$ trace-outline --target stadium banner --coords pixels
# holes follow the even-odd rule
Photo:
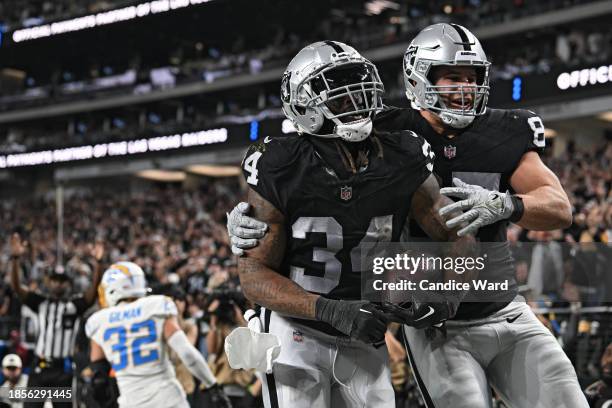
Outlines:
[[[295,128],[287,119],[270,119],[261,121],[253,121],[242,124],[235,124],[208,129],[204,129],[145,138],[106,143],[100,143],[93,145],[85,145],[37,151],[0,155],[0,169],[38,166],[67,163],[82,162],[99,159],[109,159],[137,155],[143,155],[171,151],[176,154],[194,148],[222,148],[247,146],[251,143],[268,136],[273,137],[283,135],[295,134]]]
[[[612,60],[605,63],[581,66],[573,69],[554,69],[547,73],[541,74],[520,74],[508,79],[497,80],[492,87],[489,102],[492,107],[523,107],[525,102],[557,102],[561,100],[572,100],[607,95],[612,91]]]
[[[609,266],[612,262],[612,246],[604,243],[572,243],[552,241],[539,242],[478,242],[468,245],[445,242],[403,242],[399,243],[379,242],[362,242],[359,246],[361,260],[361,289],[363,299],[376,302],[386,301],[394,303],[417,302],[437,302],[459,298],[464,302],[510,302],[520,293],[528,300],[548,300],[552,302],[580,301],[593,304],[612,301],[612,276],[609,272]]]

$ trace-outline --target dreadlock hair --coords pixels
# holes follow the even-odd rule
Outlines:
[[[384,157],[382,144],[379,139],[378,134],[374,129],[372,133],[369,137],[371,141],[370,143],[364,143],[360,146],[355,159],[347,145],[342,141],[335,138],[334,143],[339,154],[346,169],[354,174],[358,173],[359,169],[369,165],[369,152],[370,145],[373,145],[376,150],[376,156],[381,159]]]

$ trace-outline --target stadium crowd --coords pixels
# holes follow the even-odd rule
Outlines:
[[[253,374],[230,369],[223,352],[223,340],[234,326],[244,324],[241,314],[248,304],[241,295],[235,259],[231,255],[224,223],[226,211],[242,198],[241,187],[235,179],[202,179],[199,187],[187,188],[177,185],[160,185],[135,192],[90,188],[75,188],[67,194],[64,209],[64,238],[61,262],[57,256],[54,194],[29,200],[3,200],[0,222],[0,357],[8,353],[18,353],[25,368],[33,353],[27,339],[32,337],[29,314],[10,289],[8,269],[10,256],[9,236],[17,230],[30,245],[22,267],[30,289],[45,289],[44,278],[60,263],[73,279],[73,292],[83,292],[91,282],[92,268],[89,258],[90,245],[102,241],[106,248],[105,264],[128,259],[143,267],[153,292],[169,294],[175,299],[198,348],[207,357],[215,373],[241,406],[256,406],[260,385]],[[574,206],[574,224],[568,230],[546,233],[522,231],[517,225],[510,228],[509,237],[517,250],[517,277],[527,291],[540,299],[532,304],[536,309],[543,306],[564,307],[571,301],[582,301],[584,305],[602,305],[601,298],[596,303],[589,292],[580,292],[590,285],[582,280],[577,267],[554,269],[555,262],[541,262],[557,249],[550,245],[562,243],[609,243],[612,232],[611,178],[612,142],[584,150],[570,143],[564,153],[546,161],[560,178]],[[541,318],[562,343],[576,365],[582,385],[586,386],[598,378],[597,364],[605,348],[612,340],[610,314],[543,313]],[[392,335],[387,337],[399,401],[417,401],[419,395],[409,374],[402,348]],[[79,373],[86,365],[86,340],[78,337],[75,358]],[[187,371],[180,373],[182,383],[189,394],[197,394],[196,384]],[[580,253],[568,256],[575,265]],[[539,250],[534,249],[543,242],[550,243]],[[596,261],[588,266],[592,271],[598,267]]]
[[[269,14],[252,19],[266,19],[271,27],[264,43],[252,35],[252,29],[238,25],[233,40],[218,43],[204,35],[196,36],[186,33],[180,41],[175,41],[163,32],[152,29],[159,43],[158,51],[154,57],[149,56],[146,43],[151,39],[131,39],[127,41],[110,36],[108,42],[115,43],[116,55],[89,55],[88,47],[75,40],[75,47],[81,48],[87,63],[75,65],[72,57],[61,58],[64,51],[60,50],[50,58],[48,69],[43,70],[34,62],[5,60],[1,66],[7,68],[15,68],[23,73],[18,85],[4,89],[0,98],[0,110],[12,110],[18,107],[38,106],[52,100],[58,102],[128,93],[144,93],[196,82],[213,82],[219,79],[244,74],[256,74],[269,69],[280,67],[305,44],[324,38],[332,38],[350,44],[362,51],[399,42],[408,42],[421,28],[432,23],[452,21],[474,28],[480,25],[492,24],[581,2],[554,0],[546,2],[504,1],[483,2],[476,0],[451,2],[445,1],[387,5],[378,8],[372,3],[361,8],[343,7],[343,0],[330,1],[332,11],[313,8],[305,18],[318,21],[316,30],[304,30],[292,23],[295,15],[286,19],[273,13],[273,5],[264,3],[255,13]],[[493,78],[507,79],[519,74],[544,73],[561,66],[572,68],[585,63],[606,62],[612,52],[612,33],[606,20],[588,24],[588,30],[582,24],[532,30],[504,38],[504,47],[485,46],[494,65]],[[220,20],[228,18],[222,10]]]

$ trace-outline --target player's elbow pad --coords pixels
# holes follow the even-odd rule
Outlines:
[[[184,332],[178,329],[176,332],[169,337],[167,342],[171,349],[176,352],[189,371],[204,384],[208,387],[216,383],[216,378],[215,378],[203,357],[194,346],[190,344]]]

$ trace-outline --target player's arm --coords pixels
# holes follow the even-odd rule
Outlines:
[[[179,357],[191,374],[202,382],[207,388],[216,384],[216,379],[203,357],[193,345],[189,341],[186,335],[180,327],[176,316],[172,315],[166,318],[163,328],[163,336],[166,342],[171,349],[176,352]]]
[[[90,367],[92,371],[91,385],[93,390],[93,394],[95,399],[100,401],[104,400],[108,397],[109,387],[110,387],[109,374],[111,369],[111,365],[106,359],[106,357],[102,348],[96,341],[92,340],[90,342]]]
[[[253,302],[284,315],[306,319],[316,319],[315,308],[318,296],[306,291],[293,281],[277,272],[281,265],[285,251],[286,242],[285,221],[283,214],[254,190],[249,187],[248,196],[248,202],[252,209],[253,217],[268,225],[268,232],[259,241],[257,246],[246,251],[245,256],[239,259],[238,265],[241,287],[246,297]]]
[[[94,269],[92,277],[92,284],[86,291],[83,296],[85,301],[86,307],[90,307],[95,302],[97,294],[98,287],[100,283],[102,275],[102,268],[101,263],[104,253],[104,245],[100,242],[96,242],[93,247],[91,253],[94,265]]]
[[[30,292],[26,285],[22,285],[20,274],[20,264],[21,256],[25,253],[26,247],[26,243],[21,241],[21,236],[17,233],[12,233],[10,240],[10,249],[11,261],[10,274],[11,288],[18,296],[23,303]]]
[[[387,324],[387,318],[377,307],[366,301],[348,301],[329,299],[306,291],[296,283],[277,272],[284,257],[286,244],[285,221],[283,214],[254,190],[249,188],[248,201],[252,208],[254,217],[268,225],[268,231],[255,248],[246,251],[244,257],[240,258],[238,266],[241,285],[244,294],[251,301],[283,315],[324,322],[350,337],[368,343],[377,343],[383,340]]]
[[[510,179],[510,183],[517,196],[521,198],[523,205],[523,212],[516,222],[521,227],[532,230],[551,230],[570,227],[572,220],[572,214],[570,202],[557,177],[542,161],[536,152],[530,151],[523,155],[519,164]]]
[[[429,237],[437,241],[455,241],[457,238],[456,231],[446,226],[443,218],[439,213],[439,209],[448,204],[452,204],[452,200],[440,194],[439,184],[433,174],[427,178],[417,190],[413,196],[411,206],[411,217],[415,219],[421,228],[427,233]]]
[[[210,398],[213,406],[221,408],[231,408],[231,404],[228,397],[223,391],[202,355],[198,351],[190,342],[188,338],[179,325],[176,315],[171,315],[166,318],[163,328],[163,337],[168,345],[179,357],[190,373],[200,381],[204,387]]]
[[[479,248],[473,235],[457,236],[457,228],[452,229],[446,226],[445,222],[439,214],[439,209],[453,201],[440,194],[438,182],[434,176],[430,175],[413,195],[411,206],[411,215],[425,232],[433,239],[437,241],[448,241],[452,242],[444,251],[445,256],[454,257],[475,257]],[[455,315],[461,300],[468,291],[446,291],[439,293],[430,293],[424,303],[414,303],[407,308],[403,308],[396,305],[386,304],[384,309],[395,321],[419,328],[424,328],[441,323]],[[452,270],[444,270],[444,281],[469,282],[477,277],[478,271],[474,268],[459,274]],[[456,216],[456,212],[449,215]]]

